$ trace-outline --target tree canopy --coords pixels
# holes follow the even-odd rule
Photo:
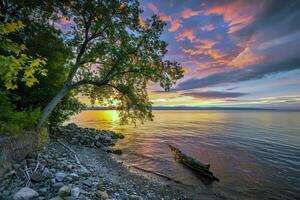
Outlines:
[[[79,93],[90,97],[92,101],[109,102],[113,99],[116,104],[115,108],[120,110],[122,122],[133,122],[137,119],[142,121],[152,119],[151,103],[148,97],[147,87],[149,82],[157,83],[167,91],[179,79],[183,77],[183,71],[179,62],[166,60],[167,48],[167,43],[160,38],[166,24],[155,15],[145,20],[145,23],[139,23],[142,12],[138,0],[107,0],[103,1],[91,0],[71,0],[59,1],[54,0],[45,2],[33,1],[29,5],[24,1],[11,1],[25,10],[21,16],[36,20],[43,31],[51,32],[51,27],[59,32],[55,34],[50,34],[56,41],[61,42],[63,48],[59,49],[49,45],[49,49],[36,48],[40,55],[47,57],[47,63],[51,63],[53,58],[43,51],[56,51],[62,53],[61,49],[66,48],[66,52],[71,52],[60,56],[65,58],[58,69],[62,66],[65,77],[47,105],[42,105],[43,112],[40,118],[39,127],[45,122],[58,104],[68,95],[72,97]],[[27,42],[33,46],[38,46],[33,43],[38,35],[33,33]],[[46,65],[49,75],[57,73],[51,64]],[[40,17],[35,14],[45,7]],[[52,37],[43,37],[46,43]],[[50,85],[56,82],[46,78]],[[42,87],[42,92],[48,90]],[[32,32],[40,32],[33,29]],[[29,50],[34,51],[34,47]]]

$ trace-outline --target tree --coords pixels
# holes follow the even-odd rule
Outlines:
[[[18,31],[24,27],[23,23],[20,21],[13,22],[9,22],[5,23],[0,21],[0,66],[0,79],[4,85],[6,89],[17,89],[17,80],[23,81],[29,87],[33,86],[34,84],[39,82],[35,76],[39,74],[46,77],[46,70],[42,68],[46,63],[45,59],[41,57],[35,58],[29,56],[25,53],[26,47],[24,44],[19,44],[13,41],[9,37],[9,35],[14,32]]]
[[[174,61],[164,60],[164,57],[167,52],[167,43],[159,39],[165,23],[160,20],[158,16],[154,16],[146,20],[145,25],[139,24],[139,18],[141,11],[137,0],[109,0],[103,1],[89,0],[85,1],[75,0],[62,2],[59,6],[59,10],[72,25],[71,29],[65,29],[65,41],[75,53],[75,57],[70,60],[68,77],[63,86],[44,109],[41,116],[37,127],[40,128],[61,99],[71,90],[77,89],[95,99],[118,99],[117,109],[119,109],[123,120],[129,119],[137,119],[144,120],[152,118],[151,109],[151,105],[147,93],[147,83],[150,81],[158,83],[167,91],[176,81],[184,75],[180,64]]]

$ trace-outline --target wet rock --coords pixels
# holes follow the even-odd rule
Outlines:
[[[34,182],[38,182],[36,183],[44,181],[46,177],[45,176],[44,177],[42,173],[38,172],[34,172],[31,177],[31,180]]]
[[[58,196],[63,197],[70,196],[71,194],[71,188],[68,186],[64,186],[60,188],[58,192]]]
[[[55,179],[60,182],[64,180],[63,179],[67,176],[66,174],[62,172],[59,172],[55,174]]]
[[[13,197],[14,200],[30,200],[36,198],[39,194],[34,190],[28,187],[24,187],[22,188],[16,193],[15,194]]]
[[[111,153],[118,155],[121,155],[123,153],[122,150],[118,149],[113,149],[112,148]]]

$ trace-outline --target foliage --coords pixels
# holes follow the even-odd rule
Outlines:
[[[152,119],[151,106],[147,91],[147,85],[150,81],[157,83],[167,91],[179,79],[183,77],[183,71],[181,65],[175,61],[164,60],[167,50],[167,44],[160,39],[165,23],[160,20],[158,16],[153,16],[145,21],[145,25],[139,25],[139,17],[141,13],[139,6],[139,2],[135,0],[120,0],[100,1],[92,0],[84,1],[76,0],[74,1],[66,1],[59,5],[59,10],[71,24],[71,28],[64,29],[64,36],[66,43],[75,53],[75,57],[70,64],[70,70],[65,86],[62,90],[70,90],[80,88],[80,92],[90,97],[93,101],[97,100],[101,102],[111,99],[118,99],[116,107],[121,113],[121,118],[123,122],[135,122],[137,118],[142,121]],[[55,105],[60,96],[56,96],[49,105]]]
[[[40,110],[38,109],[32,110],[20,111],[18,112],[14,111],[13,105],[12,105],[4,92],[0,92],[0,111],[1,109],[0,116],[0,132],[2,133],[17,134],[23,133],[30,130],[34,130],[33,129],[40,114]]]
[[[56,126],[61,125],[73,115],[78,113],[82,110],[83,106],[77,99],[71,95],[67,95],[69,96],[65,96],[62,100],[56,107],[51,114],[49,118],[50,125],[52,126]]]
[[[13,41],[9,38],[9,34],[18,31],[24,27],[24,24],[20,21],[13,22],[7,23],[0,22],[0,79],[3,83],[6,89],[17,89],[17,83],[16,83],[18,79],[24,82],[29,87],[33,86],[35,83],[39,83],[36,77],[37,74],[44,76],[46,76],[46,70],[41,67],[46,63],[45,59],[40,57],[34,59],[33,57],[29,56],[25,53],[26,47],[24,44],[19,44]]]

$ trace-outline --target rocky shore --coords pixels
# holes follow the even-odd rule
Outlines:
[[[129,200],[154,199],[197,199],[197,198],[180,190],[162,184],[130,172],[125,166],[113,159],[107,152],[115,152],[111,147],[120,139],[124,137],[122,134],[106,131],[78,127],[74,124],[69,124],[68,126],[60,127],[54,129],[48,143],[44,149],[29,156],[22,161],[13,165],[13,168],[6,173],[4,179],[0,181],[0,200],[29,200],[33,199],[42,200],[73,200],[77,199],[84,200],[102,199]]]

